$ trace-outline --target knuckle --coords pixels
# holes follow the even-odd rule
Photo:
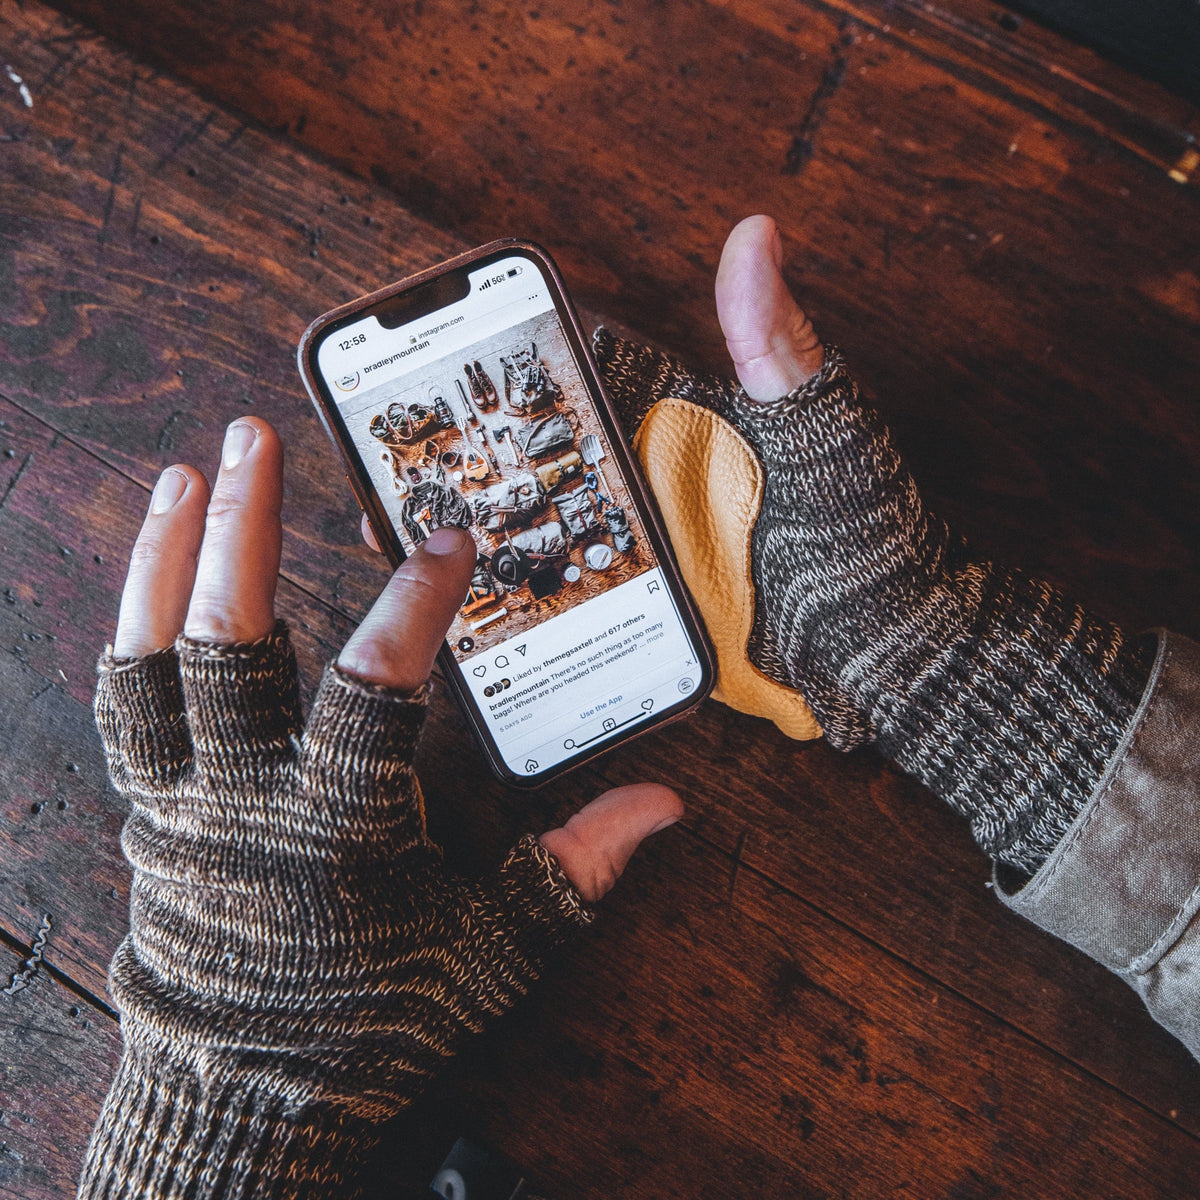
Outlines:
[[[606,849],[593,864],[592,881],[592,894],[590,898],[593,903],[605,897],[614,887],[621,873],[611,854]]]
[[[188,636],[197,640],[219,644],[234,644],[246,640],[245,623],[225,606],[214,600],[197,600],[194,596],[187,615],[185,631]]]
[[[403,567],[395,573],[390,590],[398,603],[406,608],[432,600],[440,600],[441,592],[429,578],[415,570],[407,571]]]
[[[208,504],[205,522],[206,533],[224,534],[247,522],[268,519],[278,519],[281,513],[281,501],[268,490],[249,486],[242,480],[228,480],[214,488]]]
[[[235,489],[218,487],[213,493],[208,506],[206,516],[206,531],[221,532],[236,524],[247,512],[247,505],[243,496]]]
[[[394,666],[389,659],[385,646],[373,641],[348,643],[338,657],[338,664],[340,668],[350,674],[362,679],[371,680],[394,673]]]
[[[144,531],[135,542],[130,555],[129,574],[134,576],[143,574],[155,568],[165,553],[165,540],[158,531]]]
[[[457,596],[450,597],[444,584],[419,573],[405,573],[402,567],[392,578],[381,597],[364,622],[368,628],[385,630],[391,634],[403,633],[412,645],[422,641],[434,632],[434,624],[444,615],[448,618],[448,607],[452,607],[458,600]]]

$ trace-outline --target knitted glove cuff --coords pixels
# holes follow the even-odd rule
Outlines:
[[[373,1125],[332,1106],[308,1106],[296,1112],[276,1097],[265,1103],[261,1095],[246,1087],[206,1088],[193,1075],[157,1058],[149,1060],[127,1047],[91,1137],[77,1194],[80,1200],[252,1200],[298,1200],[302,1197],[352,1197],[358,1194],[353,1182],[358,1164],[376,1139]]]
[[[105,749],[114,785],[121,791],[167,788],[189,764],[191,750],[176,649],[173,645],[141,658],[115,657],[109,645],[97,664],[98,683],[94,703],[95,720]]]
[[[594,331],[592,339],[593,354],[600,369],[606,393],[615,406],[628,439],[632,441],[644,417],[659,400],[668,397],[679,397],[720,413],[737,387],[722,376],[694,371],[677,359],[648,347],[622,339],[601,325]]]
[[[817,402],[827,400],[830,389],[837,384],[854,387],[840,348],[827,344],[823,349],[823,360],[819,370],[790,392],[772,401],[761,402],[751,399],[741,386],[731,386],[728,395],[726,417],[740,429],[745,424],[744,437],[758,436],[774,422],[784,421],[803,414]],[[793,468],[796,464],[794,437],[788,436],[772,459]],[[763,448],[769,450],[772,443],[768,439]]]
[[[179,636],[175,642],[197,768],[215,782],[248,783],[241,772],[252,763],[255,770],[292,753],[293,739],[302,726],[297,664],[286,624],[278,620],[270,633],[254,642],[225,644]]]
[[[299,746],[298,788],[314,821],[324,826],[327,834],[374,841],[394,853],[425,839],[424,799],[412,764],[425,721],[432,685],[428,681],[414,690],[398,690],[366,682],[331,663],[325,671]]]
[[[1128,637],[1118,627],[1088,614],[1049,585],[1015,572],[1000,572],[986,564],[980,571],[987,598],[970,623],[942,643],[939,654],[916,676],[903,665],[913,651],[896,650],[893,664],[878,667],[885,679],[903,678],[904,684],[875,691],[870,715],[883,754],[926,785],[970,821],[975,840],[993,858],[1032,874],[1063,837],[1096,786],[1140,700],[1153,661],[1153,641]],[[895,645],[920,632],[907,625],[899,633]]]

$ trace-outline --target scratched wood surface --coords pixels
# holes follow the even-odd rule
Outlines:
[[[115,1020],[41,968],[24,987],[0,996],[0,1196],[23,1200],[32,1197],[72,1195],[82,1155],[103,1097],[94,1080],[112,1075],[119,1057],[120,1039]],[[0,944],[0,970],[6,980],[26,975],[26,954]]]
[[[1032,31],[1014,48],[961,7],[933,11],[895,4],[913,23],[885,32],[882,6],[678,6],[651,20],[640,8],[586,9],[580,33],[562,11],[481,6],[453,31],[454,55],[434,61],[425,42],[451,40],[443,10],[426,4],[400,32],[371,22],[351,56],[345,17],[332,9],[165,5],[143,20],[139,46],[264,120],[300,131],[308,149],[234,115],[46,8],[0,0],[0,44],[31,95],[0,89],[0,533],[7,568],[0,614],[0,934],[16,972],[47,914],[46,975],[0,1010],[7,1074],[0,1134],[0,1184],[18,1196],[64,1196],[115,1053],[115,1032],[103,1001],[105,963],[124,930],[128,879],[117,848],[121,803],[105,788],[89,710],[93,656],[111,628],[126,553],[157,469],[177,458],[211,465],[223,423],[249,407],[283,428],[290,453],[281,606],[293,620],[308,684],[380,585],[380,567],[357,543],[355,511],[295,378],[291,347],[312,314],[496,232],[532,233],[551,245],[587,302],[700,361],[717,362],[708,280],[725,225],[750,207],[773,209],[789,230],[799,284],[860,363],[940,508],[996,552],[1048,570],[1109,613],[1138,624],[1161,620],[1194,634],[1199,427],[1192,398],[1200,341],[1196,188],[1166,178],[1191,111],[1102,65],[1075,91],[1047,66],[1053,53],[1078,72],[1079,55]],[[452,706],[436,704],[421,761],[434,831],[461,867],[483,866],[524,829],[545,827],[609,782],[670,777],[685,790],[690,817],[637,860],[600,927],[526,1008],[452,1070],[394,1137],[379,1169],[409,1183],[428,1178],[443,1147],[464,1129],[505,1150],[552,1195],[1186,1196],[1198,1164],[1197,1068],[1112,977],[1001,912],[985,891],[986,865],[955,818],[867,751],[844,758],[710,703],[692,723],[657,734],[534,797],[510,795],[486,775]],[[366,142],[349,175],[317,157],[323,120]],[[461,82],[500,26],[524,57]],[[88,1015],[87,1052],[61,1054],[74,1006]],[[339,71],[316,110],[311,69]],[[46,1105],[65,1086],[88,1102]],[[705,110],[714,76],[729,85]],[[224,22],[225,54],[207,51]]]
[[[550,245],[582,301],[703,364],[725,364],[711,308],[711,280],[723,238],[734,220],[754,210],[776,214],[790,240],[791,276],[827,339],[850,347],[862,383],[882,401],[933,500],[991,552],[1051,573],[1118,618],[1195,629],[1193,592],[1179,566],[1182,547],[1195,547],[1197,417],[1190,403],[1200,299],[1197,165],[1187,166],[1200,125],[1196,108],[1027,22],[1008,30],[987,0],[736,0],[558,1],[526,5],[435,0],[401,8],[332,5],[320,0],[218,0],[204,4],[62,0],[58,2],[206,91],[401,197],[407,209],[476,242],[517,232]],[[350,249],[339,223],[315,213],[300,234],[332,266]],[[52,80],[88,52],[68,40],[57,47]],[[1137,554],[1140,570],[1116,579],[1112,559]],[[200,127],[178,131],[185,155]]]
[[[797,279],[824,328],[851,347],[864,378],[882,397],[932,495],[985,545],[1061,576],[1077,591],[1128,620],[1192,621],[1191,592],[1174,541],[1195,544],[1188,460],[1197,433],[1188,413],[1192,338],[1197,312],[1195,189],[1172,185],[1166,174],[1196,127],[1194,109],[1024,25],[1006,32],[985,5],[952,5],[866,4],[808,9],[746,3],[705,21],[703,5],[675,6],[670,38],[633,8],[601,22],[597,10],[479,8],[464,22],[431,4],[397,19],[291,5],[96,7],[89,13],[153,56],[372,177],[401,155],[413,174],[392,180],[413,210],[423,208],[479,239],[518,228],[579,259],[571,279],[585,296],[700,359],[719,359],[708,297],[712,261],[730,218],[752,206],[776,210],[793,240]],[[296,233],[332,262],[365,239],[316,213]],[[596,142],[582,139],[594,97],[620,98],[628,120]],[[477,63],[486,46],[503,59],[505,87],[489,93]],[[1142,571],[1118,581],[1103,564],[1143,546]],[[664,210],[667,190],[692,224],[670,215],[639,231],[639,207]],[[58,44],[49,84],[87,50],[70,38]],[[707,102],[714,72],[731,82],[720,124]],[[495,154],[522,145],[537,171],[508,171]],[[1082,467],[1049,451],[1066,440],[1081,446]],[[200,127],[180,130],[175,153],[188,151]],[[623,53],[610,62],[600,50],[619,36]],[[763,126],[760,140],[746,136],[748,114]],[[700,73],[701,52],[714,56],[711,73]]]

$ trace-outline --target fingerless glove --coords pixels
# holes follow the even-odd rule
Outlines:
[[[831,744],[846,751],[869,741],[970,820],[975,839],[988,854],[1024,871],[1034,871],[1062,837],[1097,782],[1143,692],[1155,651],[1152,639],[1129,639],[1117,625],[1091,615],[1047,583],[985,561],[928,512],[878,415],[862,404],[840,353],[827,348],[822,370],[790,394],[770,403],[758,404],[728,380],[692,372],[673,359],[598,330],[593,345],[606,387],[631,430],[661,397],[679,397],[712,409],[735,427],[757,455],[765,474],[764,496],[751,541],[755,616],[747,650],[751,662],[770,677],[797,690],[807,699]]]
[[[377,1124],[403,1108],[467,1036],[507,1009],[539,975],[547,955],[592,916],[552,858],[532,836],[520,842],[493,878],[477,883],[453,877],[426,835],[422,797],[411,763],[424,718],[427,690],[400,696],[328,668],[306,726],[301,717],[295,661],[284,626],[255,644],[224,646],[188,641],[138,661],[101,660],[95,710],[113,782],[131,804],[121,843],[133,868],[131,930],[111,963],[110,990],[121,1015],[124,1054],[92,1139],[80,1188],[81,1197],[324,1197],[354,1194],[355,1170]]]

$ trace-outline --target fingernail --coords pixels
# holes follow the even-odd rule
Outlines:
[[[437,555],[447,555],[457,553],[465,549],[467,542],[472,541],[469,534],[457,527],[445,526],[434,531],[431,535],[423,544],[423,548],[430,553]]]
[[[671,826],[680,820],[680,815],[673,815],[660,822],[651,829],[649,837]]]
[[[222,466],[226,471],[235,468],[249,451],[258,435],[257,430],[251,425],[241,422],[237,422],[229,426],[224,441],[222,453]]]
[[[181,499],[188,486],[188,479],[183,473],[173,468],[169,468],[160,475],[152,494],[151,513],[159,515],[167,512]]]

